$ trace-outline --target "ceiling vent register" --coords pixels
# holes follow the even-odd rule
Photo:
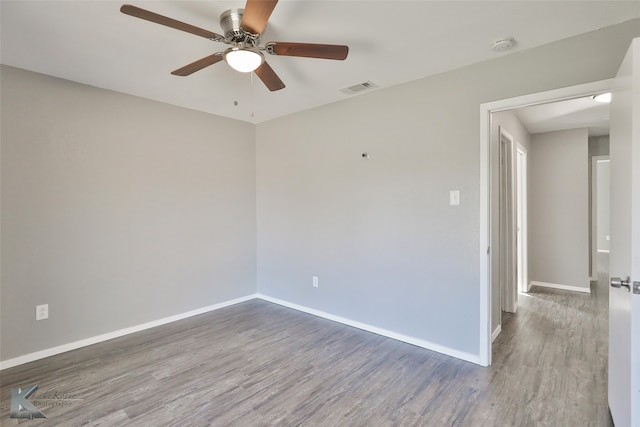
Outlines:
[[[364,91],[373,89],[378,87],[379,86],[370,81],[365,81],[365,82],[355,85],[342,89],[340,91],[348,95],[351,95],[363,92]]]

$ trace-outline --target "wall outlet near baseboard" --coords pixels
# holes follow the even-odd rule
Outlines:
[[[36,320],[43,320],[48,319],[49,315],[48,304],[45,304],[41,305],[37,305],[36,308]]]
[[[312,279],[312,286],[316,288],[319,286],[318,276],[313,276]]]

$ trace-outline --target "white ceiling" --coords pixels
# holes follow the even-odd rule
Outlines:
[[[128,16],[119,12],[122,1],[1,1],[1,40],[0,61],[5,64],[95,86],[249,122],[255,123],[348,98],[340,89],[369,80],[383,88],[505,55],[489,50],[493,40],[512,35],[518,43],[509,53],[517,52],[635,18],[640,16],[639,1],[366,1],[321,1],[281,0],[272,15],[261,41],[286,41],[350,45],[349,57],[344,61],[267,56],[267,60],[287,86],[284,90],[269,92],[258,78],[233,71],[223,61],[187,77],[172,76],[170,71],[228,47],[194,35]],[[131,4],[220,34],[219,15],[226,9],[244,7],[244,1],[180,1],[166,2],[126,0]]]
[[[609,134],[609,104],[597,102],[591,96],[520,108],[512,110],[531,134],[580,128],[587,128],[590,136],[601,136]]]

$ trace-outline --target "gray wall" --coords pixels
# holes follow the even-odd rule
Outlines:
[[[479,256],[479,105],[485,102],[613,77],[631,40],[640,30],[639,20],[406,84],[365,94],[337,103],[257,125],[258,291],[264,294],[475,355],[479,353],[479,301],[480,297]],[[461,190],[461,206],[448,206],[448,191]],[[320,288],[311,287],[311,276],[319,276]],[[362,151],[371,153],[369,161],[361,158]]]
[[[589,289],[589,212],[588,195],[589,191],[588,178],[588,129],[571,130],[545,133],[532,135],[529,156],[530,175],[531,179],[529,202],[529,280],[585,289]]]
[[[2,219],[1,296],[2,360],[193,310],[255,293],[255,159],[254,126],[247,124],[3,66],[1,77],[1,187]],[[35,305],[49,303],[50,319],[35,322]]]
[[[491,201],[492,207],[492,215],[491,222],[495,225],[492,229],[491,241],[495,242],[499,242],[499,229],[498,225],[499,217],[499,197],[499,128],[502,127],[514,138],[513,161],[513,165],[517,164],[517,153],[518,143],[525,147],[528,153],[530,145],[530,134],[513,111],[509,110],[491,114],[491,136],[490,140],[491,148],[491,162],[492,166],[491,183],[491,193],[493,197]],[[497,273],[492,275],[491,291],[492,301],[491,305],[492,309],[491,316],[491,330],[495,331],[498,326],[501,325],[501,300],[499,274],[497,274],[499,266],[499,253],[497,250],[492,252],[491,263],[491,271]]]
[[[640,35],[640,19],[620,25],[418,81],[346,99],[341,102],[253,126],[98,89],[2,67],[2,279],[2,360],[256,292],[256,264],[258,269],[258,292],[473,354],[479,354],[479,107],[480,103],[613,77],[632,37]],[[33,306],[49,302],[52,318],[35,324]],[[448,191],[461,190],[461,206],[448,206]],[[320,277],[320,288],[311,288],[311,275]],[[369,161],[361,158],[363,150],[372,153]]]

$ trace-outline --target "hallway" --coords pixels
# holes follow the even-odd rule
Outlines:
[[[517,314],[503,313],[503,331],[493,344],[492,378],[489,382],[488,392],[483,395],[484,404],[480,404],[477,409],[487,421],[484,425],[500,425],[499,420],[509,420],[508,425],[513,426],[535,425],[566,426],[614,426],[609,414],[607,398],[608,324],[608,253],[598,253],[598,282],[591,282],[591,295],[534,286],[528,294],[519,294],[519,308]],[[495,406],[489,402],[501,402]]]

